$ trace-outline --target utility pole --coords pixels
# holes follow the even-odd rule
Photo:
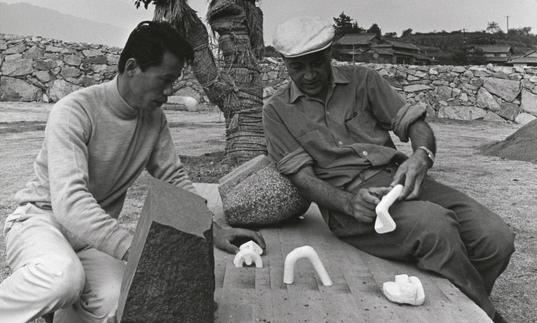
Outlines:
[[[508,33],[509,29],[509,17],[511,16],[505,16],[506,18],[507,26],[506,33]]]

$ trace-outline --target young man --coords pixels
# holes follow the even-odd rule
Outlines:
[[[298,17],[285,22],[277,28],[273,45],[282,55],[292,81],[272,97],[264,106],[263,119],[269,154],[276,162],[281,173],[289,177],[303,195],[318,204],[324,219],[332,232],[348,243],[371,254],[390,259],[416,262],[419,268],[437,273],[447,278],[480,306],[490,316],[500,320],[489,298],[494,282],[506,267],[513,251],[513,233],[500,217],[467,196],[428,177],[427,170],[434,164],[435,140],[432,130],[424,120],[425,112],[423,108],[406,104],[403,100],[378,73],[363,67],[343,66],[331,66],[331,43],[334,36],[333,27],[314,17]],[[385,194],[398,182],[404,185],[403,193],[390,212],[398,226],[394,232],[379,235],[374,231],[375,207],[381,196]],[[414,153],[408,157],[397,150],[389,135],[390,129],[403,141],[411,140]]]
[[[162,22],[141,22],[130,35],[119,61],[119,75],[112,81],[77,91],[60,100],[52,109],[47,123],[44,142],[35,162],[35,177],[15,196],[20,205],[7,219],[4,231],[7,244],[7,262],[14,273],[0,284],[0,322],[21,323],[54,311],[54,322],[105,322],[114,320],[124,270],[132,235],[118,225],[117,218],[122,208],[127,190],[144,169],[157,178],[192,192],[197,193],[177,156],[164,113],[160,107],[172,93],[172,84],[180,75],[184,64],[193,57],[192,49],[169,24]],[[237,250],[230,242],[238,236],[252,239],[264,246],[262,237],[253,231],[237,229],[223,229],[214,224],[214,245],[230,252]]]

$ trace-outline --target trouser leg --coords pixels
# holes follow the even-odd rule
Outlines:
[[[460,224],[460,235],[467,249],[469,258],[473,265],[480,274],[482,278],[488,294],[490,295],[495,281],[508,265],[511,256],[514,251],[514,233],[509,227],[499,216],[468,196],[456,190],[437,182],[428,179],[424,184],[424,188],[419,199],[427,200],[442,206],[447,209],[454,211],[457,222]]]
[[[78,256],[82,264],[86,274],[86,284],[79,300],[72,305],[64,308],[56,312],[54,319],[54,323],[63,323],[78,322],[80,323],[115,322],[115,318],[123,274],[125,269],[125,263],[93,248],[78,251]]]
[[[361,223],[348,216],[323,210],[333,232],[349,243],[371,254],[390,259],[416,261],[419,268],[435,272],[447,278],[486,311],[490,316],[494,316],[494,308],[488,297],[494,281],[505,267],[512,252],[512,234],[503,221],[497,216],[463,194],[428,178],[423,185],[423,192],[419,200],[397,202],[389,211],[397,224],[397,229],[393,232],[381,235],[375,233],[373,225]],[[372,186],[388,186],[391,180],[391,173],[383,172],[364,182],[361,187]],[[498,239],[497,233],[502,233]]]
[[[70,245],[61,232],[49,212],[39,209],[29,204],[20,207],[11,215],[7,217],[5,230],[7,263],[12,270],[12,274],[0,284],[0,322],[23,323],[72,303],[76,301],[83,289],[85,278],[84,271],[78,258]]]

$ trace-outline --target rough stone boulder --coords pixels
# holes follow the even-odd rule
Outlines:
[[[484,110],[476,107],[470,106],[444,106],[439,109],[438,118],[444,118],[458,120],[468,120],[466,121],[482,119],[486,116],[487,112]]]
[[[522,100],[520,108],[522,109],[522,111],[526,112],[534,116],[537,116],[537,95],[534,94],[526,90],[522,90]]]
[[[483,87],[491,93],[496,95],[500,97],[506,101],[511,102],[520,94],[520,83],[517,81],[508,80],[497,78],[489,77],[484,79]]]
[[[295,186],[285,177],[278,172],[274,163],[267,156],[261,155],[241,165],[220,180],[219,190],[223,203],[224,212],[227,223],[233,226],[251,226],[256,227],[274,225],[291,218],[301,215],[309,208],[310,202],[301,196]]]
[[[34,71],[32,65],[33,63],[31,59],[25,59],[9,60],[5,59],[7,60],[2,64],[1,74],[8,76],[22,76],[30,74]]]
[[[483,87],[481,88],[480,88],[477,94],[477,106],[481,108],[487,108],[494,111],[498,111],[502,109],[501,108],[499,104],[489,92]]]
[[[15,78],[8,77],[2,76],[0,79],[0,101],[21,101],[26,102],[39,101],[42,96],[42,90],[37,87],[22,80]]]
[[[169,184],[152,178],[149,190],[130,250],[128,262],[123,279],[117,312],[118,322],[128,323],[151,322],[180,322],[205,323],[214,322],[214,291],[215,287],[213,246],[212,241],[212,214],[206,206],[203,198]]]
[[[81,87],[60,79],[54,81],[51,88],[50,89],[50,96],[53,101],[57,101],[59,100],[68,94],[77,90]]]

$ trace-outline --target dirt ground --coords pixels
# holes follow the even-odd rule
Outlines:
[[[431,125],[436,134],[438,146],[437,161],[429,173],[438,180],[461,190],[499,214],[516,232],[516,251],[507,269],[498,280],[492,295],[493,302],[508,322],[537,322],[537,299],[534,295],[537,285],[537,222],[534,218],[537,208],[537,164],[480,155],[476,147],[494,140],[502,140],[517,130],[519,126],[502,123],[435,121]],[[15,206],[11,196],[32,176],[32,163],[41,144],[48,105],[43,105],[0,102],[0,210],[0,226]],[[167,111],[168,117],[179,154],[196,181],[213,182],[229,170],[220,163],[224,146],[224,121],[222,115],[216,111],[193,112]],[[129,191],[125,207],[120,219],[123,226],[134,229],[144,199],[147,177],[145,173]],[[4,239],[0,237],[0,281],[7,276],[8,269],[4,261]],[[397,144],[405,153],[410,151],[409,144]]]

